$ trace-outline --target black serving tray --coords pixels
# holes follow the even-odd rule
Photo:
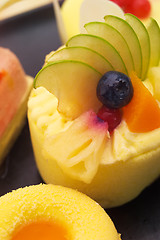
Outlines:
[[[43,65],[45,55],[51,51],[57,49],[61,44],[57,29],[52,4],[46,6],[0,22],[0,46],[7,47],[11,49],[19,58],[27,74],[28,74],[34,77]],[[117,229],[122,235],[122,240],[160,240],[160,179],[159,179],[144,191],[134,200],[129,203],[117,208],[109,209],[106,210],[114,222]],[[0,196],[12,190],[22,187],[40,183],[43,182],[37,170],[32,149],[27,121],[26,117],[26,123],[20,135],[6,159],[4,166],[0,173]]]

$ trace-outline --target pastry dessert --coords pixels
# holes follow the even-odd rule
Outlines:
[[[160,58],[160,30],[156,21],[151,19],[147,29],[138,18],[130,14],[125,14],[126,20],[115,16],[107,15],[104,22],[93,22],[85,24],[86,34],[78,34],[69,39],[65,46],[48,55],[45,61],[45,65],[37,75],[34,84],[35,88],[32,92],[28,104],[28,115],[31,137],[37,165],[41,175],[45,182],[66,186],[80,190],[99,202],[105,208],[121,205],[135,198],[146,187],[159,177],[160,171],[160,110],[159,106],[160,96],[159,80],[160,74],[159,62]]]
[[[97,240],[101,239],[106,240],[120,240],[120,236],[117,232],[113,223],[104,210],[95,202],[83,194],[77,191],[59,186],[41,184],[33,186],[22,188],[5,195],[0,198],[0,239],[3,240],[44,240],[50,240],[54,239],[59,240],[84,240],[88,239]]]
[[[24,125],[26,115],[27,107],[27,102],[33,83],[33,79],[25,74],[23,69],[19,61],[13,52],[8,49],[0,47],[0,60],[1,58],[0,67],[0,165],[1,165],[5,157],[9,151]]]

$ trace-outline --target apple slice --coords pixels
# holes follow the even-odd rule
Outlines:
[[[100,37],[94,35],[84,34],[79,34],[69,39],[69,40],[66,45],[70,47],[73,46],[82,46],[87,47],[94,50],[104,56],[111,64],[115,70],[122,72],[126,74],[127,74],[127,70],[123,61],[120,55],[114,47],[108,42],[104,39]]]
[[[129,48],[127,43],[121,34],[113,27],[105,23],[99,22],[92,22],[85,24],[85,28],[89,34],[95,35],[105,39],[107,41],[117,50],[122,58],[127,70],[128,75],[130,72],[135,70],[134,67],[133,59]]]
[[[135,32],[139,40],[142,52],[142,72],[141,79],[144,80],[147,74],[149,66],[150,58],[150,42],[149,35],[147,31],[147,30],[142,22],[135,16],[131,14],[127,13],[126,15],[125,13],[126,21],[128,22]]]
[[[43,68],[41,70],[37,75],[35,79],[34,86],[36,88],[40,86],[44,87],[58,98],[58,109],[60,113],[64,114],[65,117],[69,119],[74,119],[80,115],[84,112],[90,109],[97,111],[101,105],[96,95],[96,90],[97,84],[102,75],[97,71],[93,68],[87,64],[79,61],[69,60],[65,60],[61,61],[57,61],[47,65]],[[74,91],[72,89],[74,85]]]
[[[108,15],[104,17],[106,23],[112,26],[117,29],[125,39],[127,43],[130,50],[131,54],[132,55],[135,68],[135,71],[138,77],[142,76],[141,75],[142,69],[142,53],[140,43],[136,34],[132,27],[124,20],[121,18],[115,16],[109,15]]]
[[[157,66],[159,64],[160,58],[160,29],[158,23],[152,18],[150,18],[150,21],[148,27],[147,25],[147,29],[150,39],[150,45],[151,49],[150,60],[150,67]]]
[[[88,64],[94,68],[103,75],[105,72],[113,70],[113,68],[111,64],[101,55],[95,51],[91,49],[84,47],[65,47],[67,48],[63,48],[55,52],[47,59],[47,63],[49,63],[60,60],[76,60],[84,62]]]

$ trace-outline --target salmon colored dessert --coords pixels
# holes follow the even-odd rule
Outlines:
[[[38,185],[22,188],[5,195],[0,198],[0,240],[54,240],[52,239],[60,240],[85,240],[89,239],[96,240],[119,240],[121,239],[113,223],[110,218],[102,208],[94,201],[85,195],[77,191],[59,186],[41,184]]]
[[[147,27],[136,17],[131,14],[125,14],[125,20],[116,16],[108,15],[104,17],[105,22],[90,22],[85,25],[86,33],[73,36],[67,41],[66,45],[56,51],[51,53],[46,57],[44,66],[37,75],[34,82],[34,89],[30,96],[28,104],[28,116],[31,136],[36,162],[41,175],[45,182],[71,187],[85,193],[106,208],[118,206],[130,201],[136,197],[148,186],[160,176],[160,111],[159,102],[160,90],[158,83],[160,69],[159,65],[160,55],[160,30],[156,21],[152,19]]]
[[[7,49],[0,47],[0,60],[1,58],[0,65],[0,166],[3,161],[21,130],[24,125],[27,107],[27,103],[28,97],[32,87],[32,78],[26,75],[18,59],[13,52]]]

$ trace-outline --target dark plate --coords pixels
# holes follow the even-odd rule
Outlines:
[[[60,46],[60,42],[53,12],[52,5],[47,5],[47,6],[8,20],[0,22],[0,44],[1,46],[10,48],[19,58],[26,72],[34,77],[43,64],[44,58],[46,54],[53,50],[55,50]],[[106,210],[114,222],[118,230],[122,235],[123,240],[160,240],[160,180],[157,181],[140,194],[141,195],[131,202],[121,207]],[[41,183],[42,181],[35,164],[30,138],[27,120],[26,118],[26,124],[21,134],[6,159],[4,171],[1,173],[0,186],[0,196],[14,189],[28,185]]]

